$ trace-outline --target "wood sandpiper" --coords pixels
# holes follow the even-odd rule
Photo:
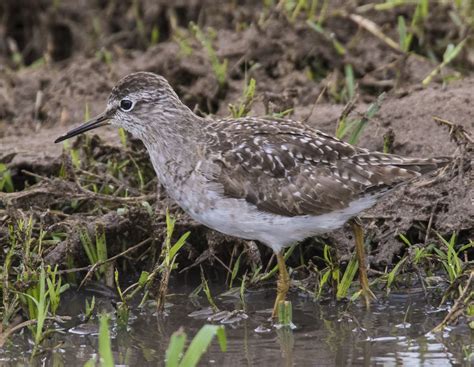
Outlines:
[[[362,211],[372,206],[385,194],[395,187],[425,173],[447,164],[451,159],[446,157],[425,159],[410,158],[370,151],[354,146],[293,120],[268,116],[215,119],[200,118],[183,104],[165,78],[149,72],[137,72],[124,77],[113,89],[108,99],[105,111],[93,119],[61,136],[54,142],[59,142],[100,126],[111,124],[123,128],[142,141],[146,147],[159,180],[171,198],[195,220],[217,231],[240,238],[259,241],[271,248],[276,254],[279,271],[276,302],[272,312],[275,317],[278,304],[285,299],[290,283],[282,250],[291,244],[309,237],[339,228]],[[362,229],[356,221],[352,221],[355,238],[361,288],[367,304],[374,297],[369,287],[364,254]]]

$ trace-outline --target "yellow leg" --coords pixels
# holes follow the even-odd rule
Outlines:
[[[366,264],[365,259],[365,255],[363,234],[363,230],[359,223],[354,219],[351,223],[355,238],[355,243],[356,253],[358,261],[359,273],[359,277],[360,283],[367,308],[371,307],[370,306],[370,301],[377,299],[373,293],[370,289],[367,274]]]
[[[290,284],[290,280],[288,272],[286,266],[284,257],[281,252],[276,255],[277,259],[278,266],[279,272],[279,277],[277,283],[277,295],[274,306],[272,314],[272,318],[276,318],[278,313],[278,307],[279,303],[286,300],[286,295],[289,289]]]

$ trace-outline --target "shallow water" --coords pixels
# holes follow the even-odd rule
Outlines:
[[[465,356],[470,345],[472,351],[473,335],[466,326],[448,328],[442,334],[432,334],[428,332],[441,321],[445,314],[445,309],[435,308],[427,302],[423,293],[395,294],[373,305],[369,312],[357,304],[332,303],[322,304],[313,301],[307,296],[292,294],[295,330],[272,328],[268,320],[274,289],[246,292],[246,312],[248,318],[225,326],[229,348],[223,353],[215,340],[201,361],[201,365],[252,366],[335,366],[346,365],[391,366],[405,365],[416,366],[437,366],[470,365]],[[163,365],[164,354],[172,333],[182,326],[190,339],[207,322],[206,316],[188,316],[192,313],[208,307],[207,300],[201,297],[190,299],[188,295],[192,289],[173,289],[176,294],[169,297],[166,317],[157,317],[153,306],[132,310],[128,330],[119,330],[116,324],[112,322],[112,344],[116,365],[141,366]],[[73,319],[62,325],[63,331],[53,334],[44,345],[55,348],[45,352],[33,361],[29,360],[32,346],[25,333],[18,334],[0,352],[0,366],[40,365],[55,366],[81,366],[97,352],[98,338],[97,319],[82,326],[81,315],[88,292],[70,292],[63,299],[65,306],[59,313],[72,315]],[[239,300],[234,297],[215,297],[220,310],[233,310],[239,307]],[[97,309],[113,310],[113,302],[110,297],[97,298]]]

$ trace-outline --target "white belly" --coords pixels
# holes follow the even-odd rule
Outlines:
[[[354,202],[348,207],[337,212],[316,216],[310,215],[290,217],[266,213],[258,210],[252,205],[241,199],[218,199],[214,208],[198,213],[187,210],[190,215],[197,221],[213,229],[225,234],[245,239],[260,241],[278,252],[285,247],[314,235],[324,233],[342,227],[345,222],[358,213],[372,206],[375,202],[375,197],[367,197]]]

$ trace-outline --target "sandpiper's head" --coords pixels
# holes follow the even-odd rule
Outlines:
[[[104,125],[110,124],[123,128],[139,138],[143,138],[150,127],[156,130],[164,127],[159,124],[168,124],[174,120],[181,114],[190,112],[188,108],[182,103],[165,78],[150,72],[136,72],[128,75],[119,81],[110,94],[107,102],[107,106],[104,112],[88,121],[82,125],[68,132],[64,135],[55,140],[56,143]]]

